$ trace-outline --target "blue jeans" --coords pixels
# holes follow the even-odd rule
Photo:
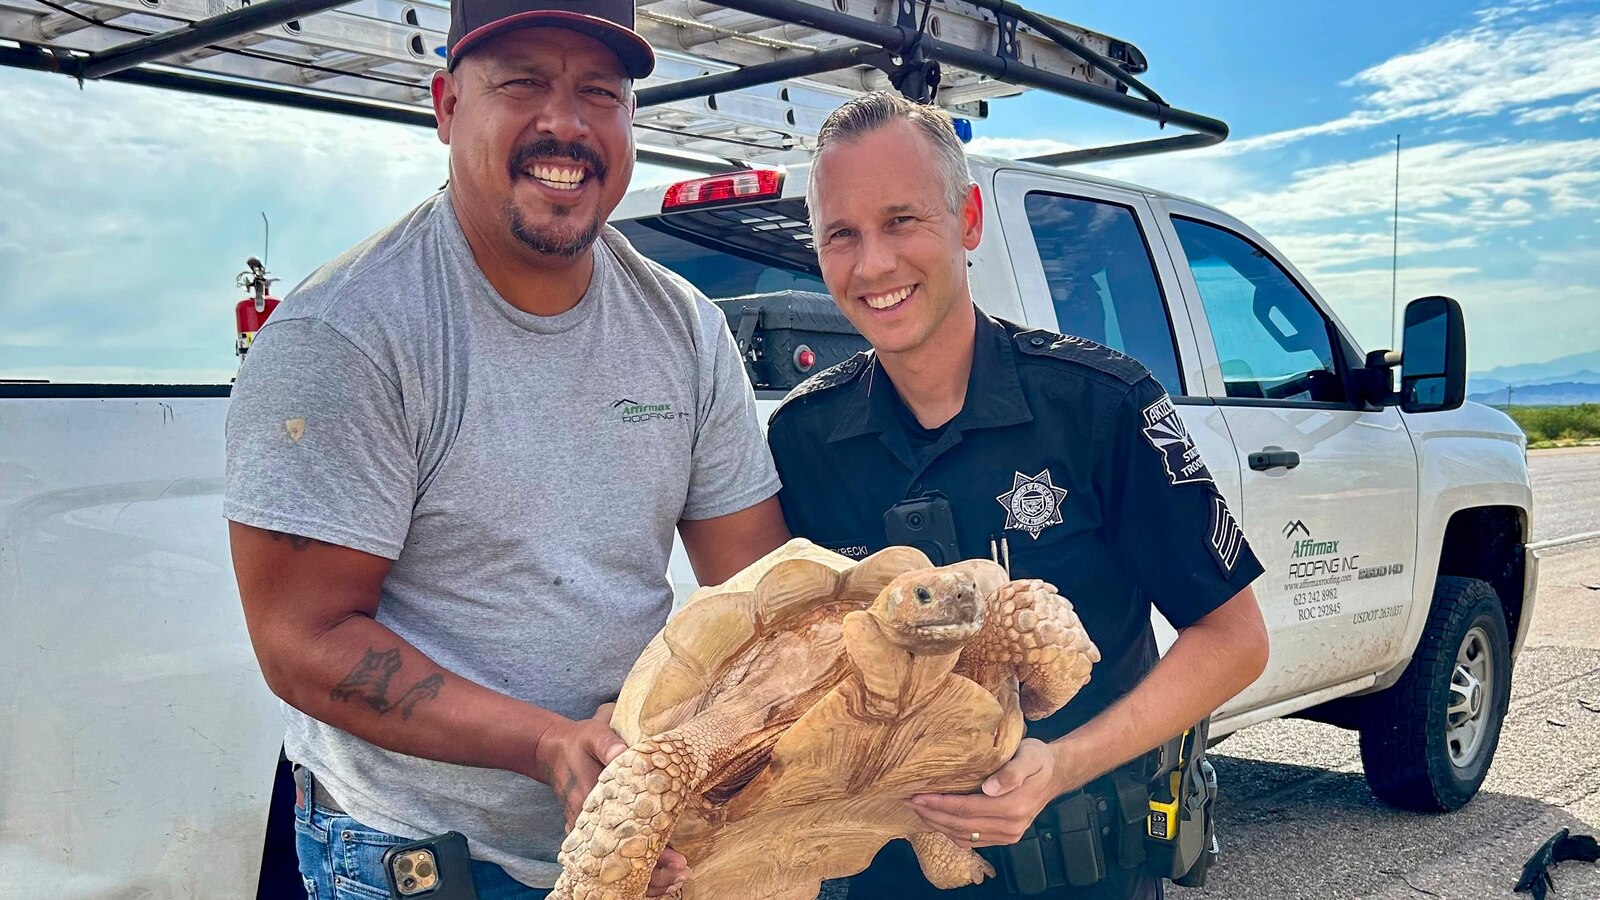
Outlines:
[[[295,810],[296,847],[301,874],[309,900],[387,900],[391,897],[383,870],[382,857],[387,848],[411,841],[366,826],[349,816],[331,813],[316,806],[307,809],[302,798],[298,798]],[[475,859],[471,863],[474,884],[479,900],[543,900],[550,891],[524,885],[509,876],[501,866]]]

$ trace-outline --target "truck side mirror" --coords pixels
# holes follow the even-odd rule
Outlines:
[[[1466,398],[1466,345],[1464,319],[1459,303],[1449,297],[1431,296],[1410,301],[1405,311],[1402,347],[1400,402],[1402,410],[1408,413],[1443,411],[1460,407]]]

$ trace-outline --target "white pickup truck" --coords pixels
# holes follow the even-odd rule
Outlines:
[[[1459,307],[1440,297],[1415,301],[1406,313],[1401,391],[1389,387],[1396,354],[1364,353],[1307,280],[1259,235],[1223,212],[1179,197],[1041,166],[973,158],[971,168],[991,217],[969,271],[977,303],[993,316],[1096,339],[1141,359],[1169,390],[1186,430],[1243,525],[1267,572],[1254,584],[1272,637],[1268,671],[1216,715],[1213,737],[1278,716],[1303,715],[1359,730],[1368,779],[1380,798],[1411,809],[1451,810],[1475,793],[1495,751],[1516,655],[1532,616],[1538,560],[1527,549],[1532,504],[1522,433],[1499,411],[1462,401],[1465,347]],[[281,721],[251,653],[232,575],[221,507],[226,387],[0,384],[0,739],[0,898],[242,897],[271,895],[285,846],[264,838],[279,764]],[[613,219],[640,249],[718,298],[790,290],[822,290],[806,235],[803,165],[765,182],[745,172],[677,188],[630,193]],[[681,551],[670,572],[681,597],[693,584]],[[778,395],[761,393],[767,413]]]

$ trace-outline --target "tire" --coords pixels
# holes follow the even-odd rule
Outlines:
[[[1360,749],[1368,785],[1379,799],[1398,808],[1422,812],[1445,812],[1460,808],[1476,794],[1489,771],[1509,704],[1511,668],[1508,631],[1503,607],[1493,587],[1482,580],[1442,575],[1437,581],[1427,624],[1408,668],[1394,686],[1368,699],[1360,732]]]

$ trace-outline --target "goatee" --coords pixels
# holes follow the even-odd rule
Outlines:
[[[512,201],[507,199],[505,209],[511,232],[524,245],[537,253],[565,258],[573,258],[587,250],[597,237],[603,223],[598,212],[587,227],[580,230],[558,224],[554,226],[540,229],[529,224]],[[552,211],[553,217],[563,223],[570,223],[572,216],[572,207],[555,207]]]

